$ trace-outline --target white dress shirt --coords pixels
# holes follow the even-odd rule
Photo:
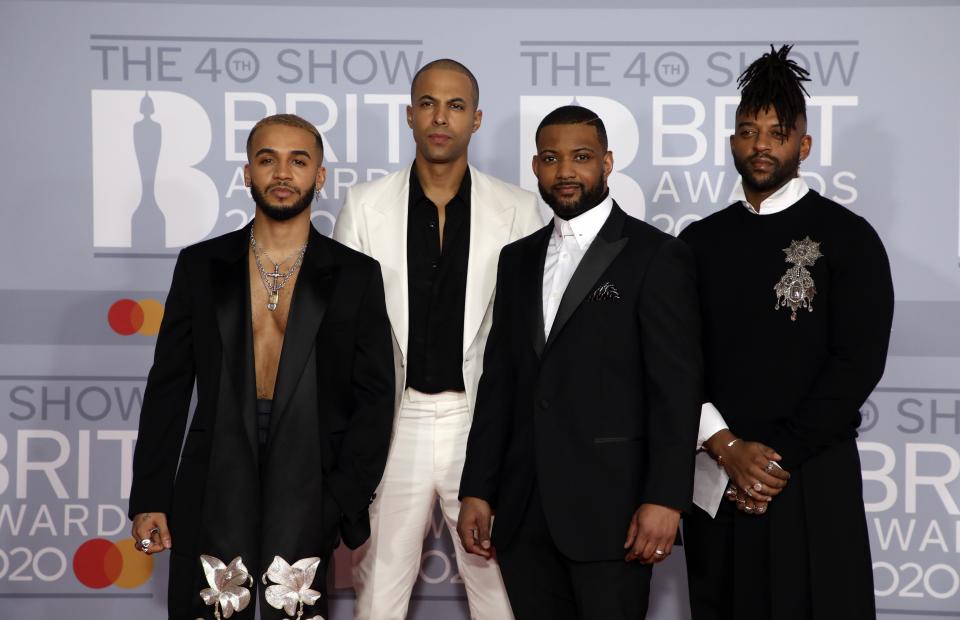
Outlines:
[[[565,290],[582,259],[612,211],[613,202],[609,195],[596,206],[582,214],[569,220],[563,220],[555,215],[553,219],[554,228],[550,237],[546,254],[543,273],[542,300],[545,338],[548,338]]]
[[[729,478],[724,469],[715,462],[712,457],[703,450],[703,444],[716,433],[728,427],[719,411],[713,404],[708,402],[702,405],[696,449],[698,450],[696,457],[693,502],[713,517],[716,513],[722,500]],[[734,191],[732,198],[739,201],[751,213],[758,216],[775,214],[784,211],[805,196],[810,189],[803,179],[798,175],[761,202],[759,213],[747,201],[741,184]]]

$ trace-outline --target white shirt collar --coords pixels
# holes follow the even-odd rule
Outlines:
[[[755,210],[746,199],[742,184],[737,185],[732,195],[732,199],[739,200],[753,215],[771,215],[785,210],[800,200],[810,190],[803,177],[799,176],[792,179],[767,198],[761,202],[759,213]]]
[[[608,192],[607,197],[596,206],[589,210],[569,220],[564,220],[554,215],[553,221],[554,225],[554,234],[559,242],[564,235],[573,235],[580,249],[586,249],[591,244],[610,215],[613,205],[613,201]]]

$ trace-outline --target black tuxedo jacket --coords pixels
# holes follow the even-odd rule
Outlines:
[[[198,593],[205,585],[198,556],[210,554],[228,563],[238,555],[257,580],[276,554],[292,563],[307,556],[329,557],[339,529],[346,543],[357,547],[369,533],[367,507],[384,469],[393,416],[394,376],[391,339],[378,263],[312,230],[293,294],[275,388],[269,443],[263,455],[258,453],[248,259],[249,227],[184,249],[178,258],[146,387],[135,454],[129,516],[145,512],[167,512],[173,540],[169,602],[171,617],[198,617],[203,606]],[[195,384],[197,404],[183,445],[189,402]]]
[[[698,307],[692,254],[684,243],[626,214],[616,205],[576,270],[564,294],[548,339],[544,335],[542,296],[544,259],[553,224],[502,249],[493,318],[460,490],[461,497],[472,496],[488,500],[495,510],[494,545],[506,549],[520,524],[533,484],[538,484],[551,536],[561,552],[572,560],[585,561],[621,559],[631,514],[644,502],[686,510],[691,502],[694,458],[700,406],[701,366]]]

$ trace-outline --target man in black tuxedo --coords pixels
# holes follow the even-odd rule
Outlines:
[[[250,132],[245,180],[257,204],[254,222],[240,230],[183,249],[177,261],[142,405],[129,508],[133,537],[147,554],[171,550],[168,610],[171,618],[213,617],[214,609],[205,605],[200,591],[211,587],[201,565],[201,553],[228,563],[238,556],[254,581],[228,584],[247,588],[247,601],[259,599],[261,618],[287,617],[265,604],[260,578],[276,555],[290,564],[307,557],[320,557],[320,568],[309,587],[323,593],[326,570],[339,533],[349,546],[357,547],[369,536],[368,505],[384,469],[393,416],[394,382],[391,339],[380,269],[375,261],[319,234],[311,225],[309,205],[325,181],[320,134],[312,124],[294,115],[277,115],[261,120]],[[197,405],[181,452],[191,394],[196,382]],[[239,598],[237,618],[254,618],[254,606]],[[309,607],[306,615],[327,614],[325,597]],[[207,605],[214,604],[218,594],[207,591]]]
[[[695,441],[700,407],[701,365],[698,306],[692,255],[683,243],[624,213],[608,195],[606,180],[614,165],[602,121],[590,109],[567,105],[548,114],[538,127],[533,165],[542,197],[556,213],[551,225],[502,249],[492,325],[460,490],[462,502],[458,531],[466,550],[489,557],[495,549],[516,618],[639,618],[645,616],[652,565],[670,555],[681,512],[690,506],[693,472],[689,443]],[[493,512],[497,524],[490,539]]]

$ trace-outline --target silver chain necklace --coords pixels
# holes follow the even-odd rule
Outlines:
[[[268,294],[267,310],[272,311],[276,310],[279,300],[279,292],[302,263],[307,245],[306,243],[288,256],[279,262],[274,261],[265,250],[260,250],[254,236],[253,228],[251,225],[250,236],[250,245],[253,251],[256,266],[263,284]],[[262,253],[273,265],[273,270],[270,274],[264,270],[260,257]],[[292,266],[285,272],[280,272],[280,266],[296,254],[297,257]]]

